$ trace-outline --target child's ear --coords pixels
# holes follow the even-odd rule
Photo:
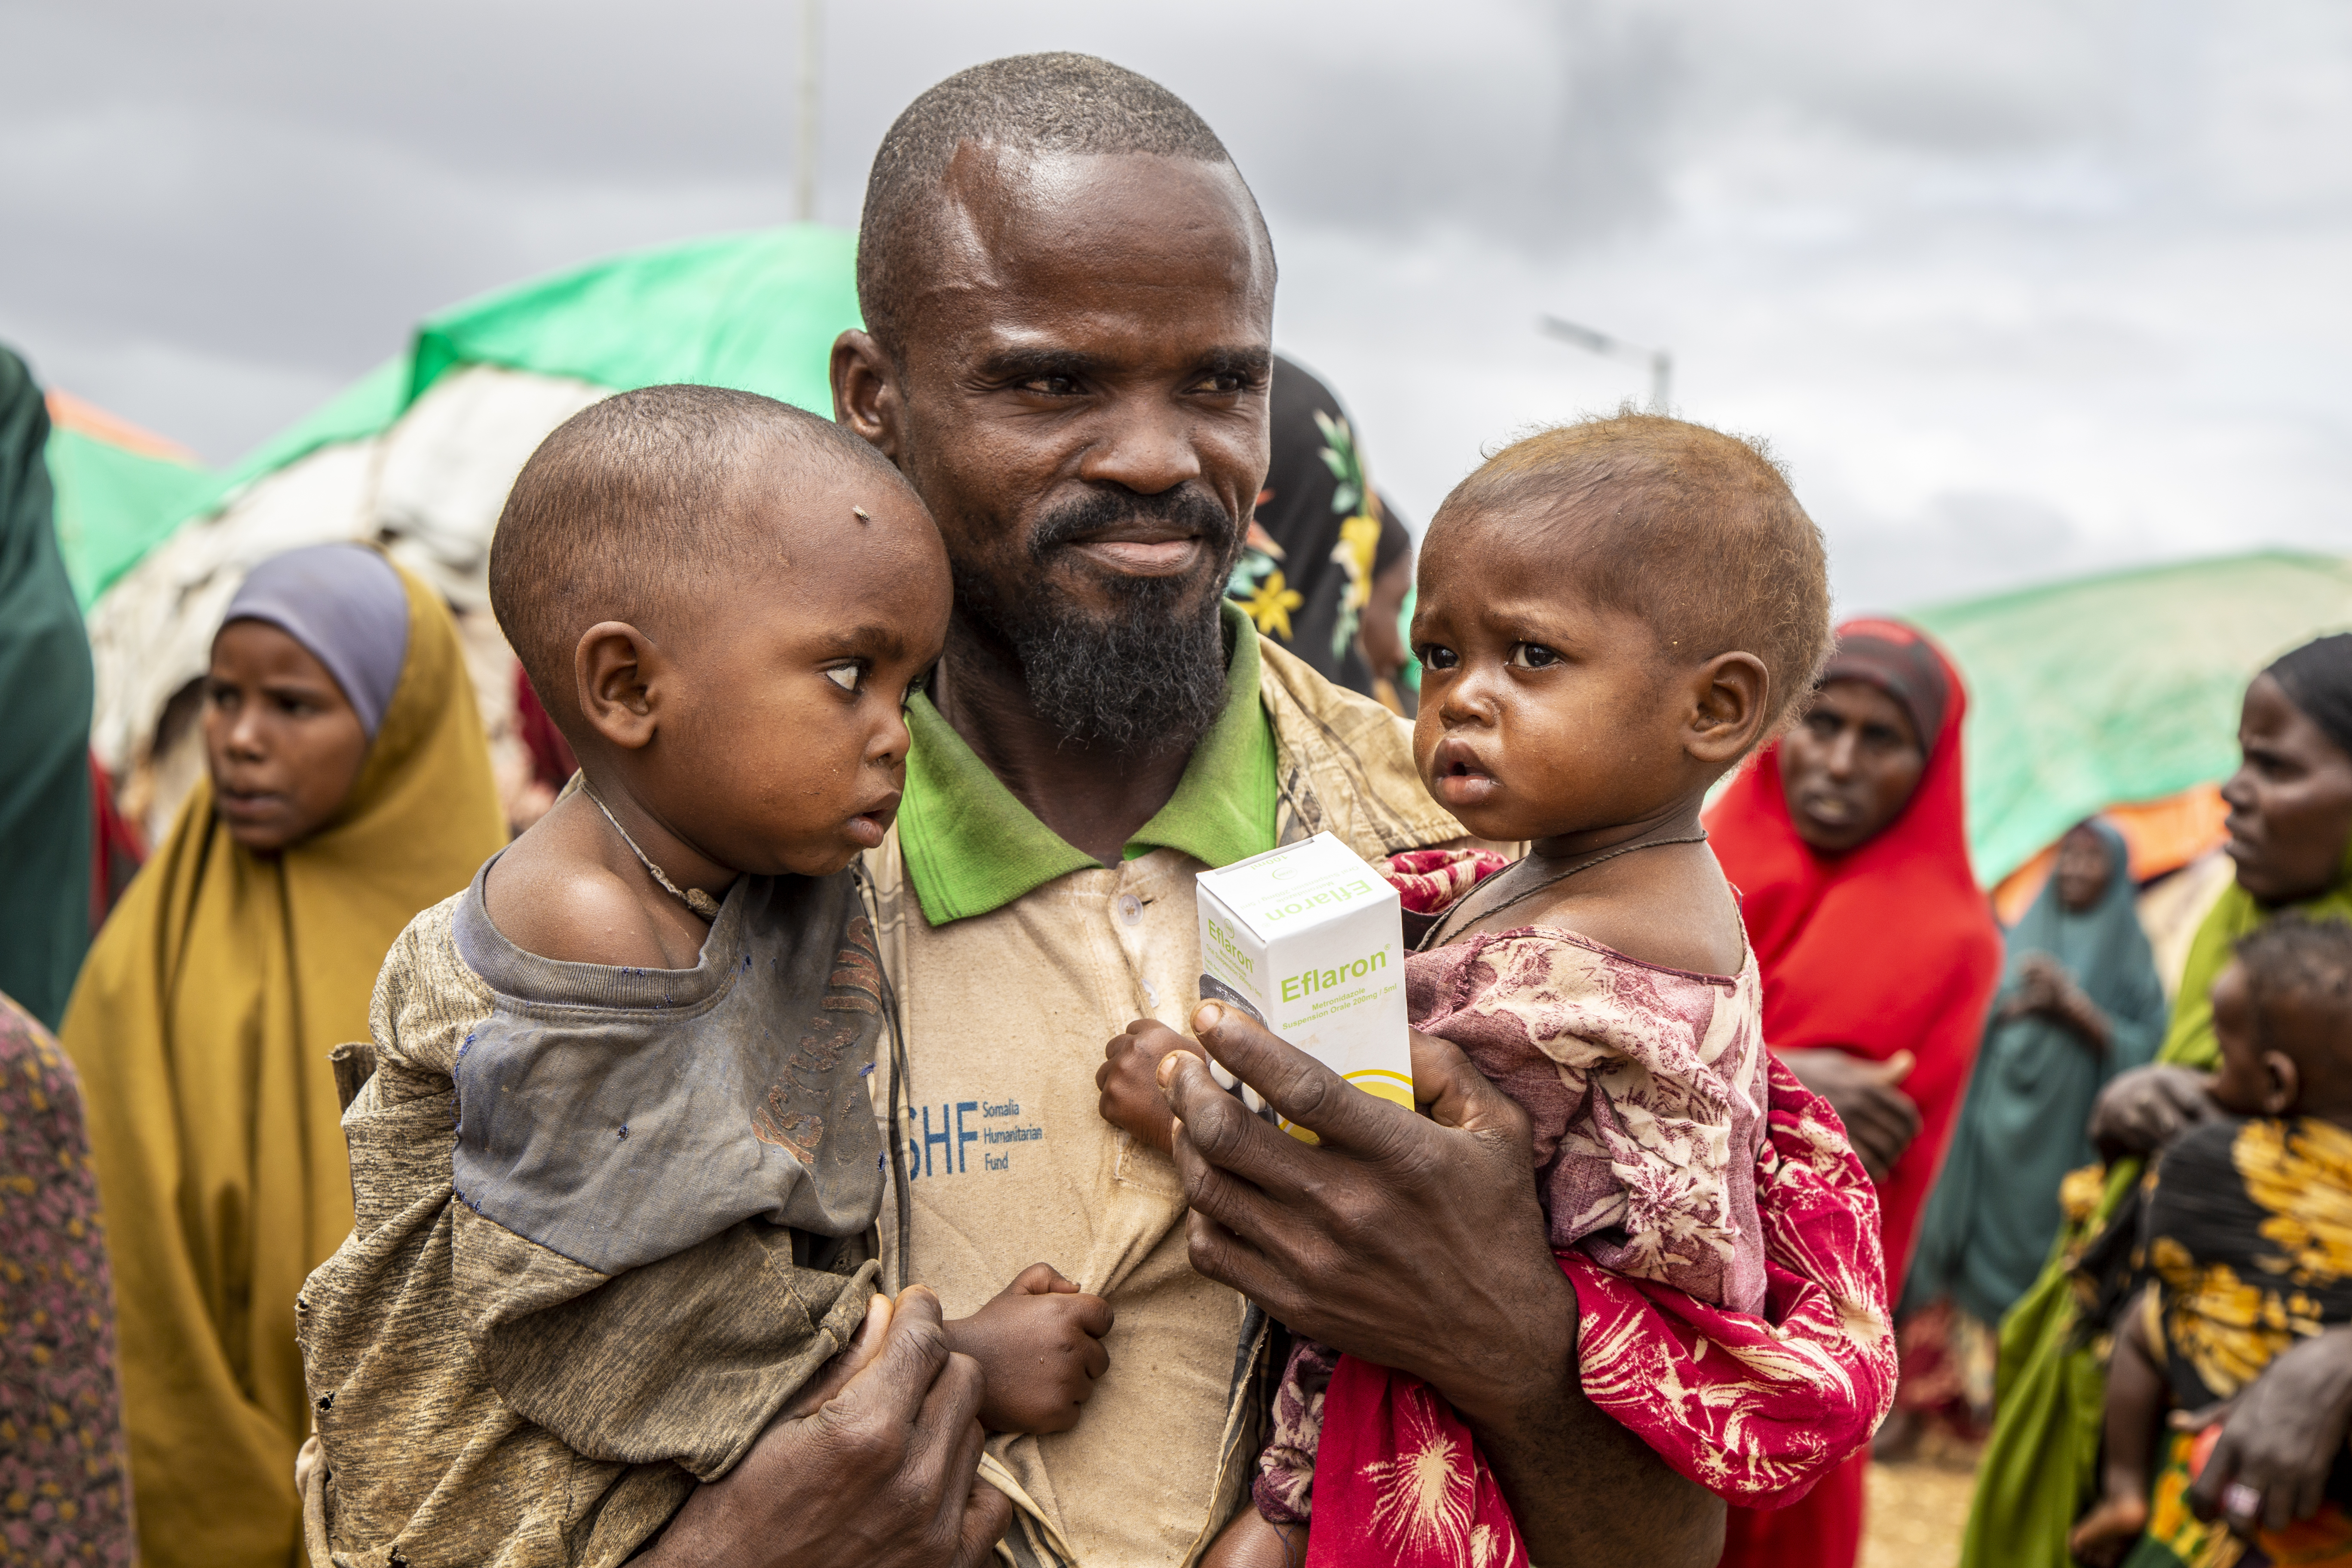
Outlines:
[[[1726,764],[1744,755],[1755,743],[1765,722],[1765,710],[1770,686],[1769,673],[1759,658],[1747,652],[1729,652],[1713,658],[1693,674],[1688,689],[1694,700],[1685,733],[1685,750],[1696,760],[1707,764]]]
[[[2294,1058],[2285,1053],[2275,1050],[2263,1052],[2260,1058],[2263,1079],[2260,1100],[2263,1115],[2283,1116],[2293,1109],[2299,1100],[2302,1088],[2299,1068]]]
[[[597,624],[583,633],[574,649],[577,700],[585,721],[606,742],[624,750],[639,750],[651,742],[657,727],[658,679],[665,662],[659,649],[641,631],[625,623],[608,621]]]

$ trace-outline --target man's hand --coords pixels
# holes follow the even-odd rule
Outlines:
[[[1137,1020],[1107,1045],[1105,1062],[1095,1076],[1100,1094],[1098,1111],[1104,1120],[1164,1153],[1171,1152],[1173,1116],[1158,1083],[1158,1063],[1171,1050],[1189,1051],[1206,1059],[1198,1045],[1152,1019]]]
[[[1162,1057],[1159,1079],[1178,1117],[1172,1147],[1192,1210],[1187,1223],[1194,1268],[1240,1289],[1292,1329],[1367,1361],[1423,1377],[1472,1426],[1517,1516],[1534,1558],[1558,1568],[1580,1563],[1712,1564],[1720,1550],[1722,1507],[1583,1398],[1576,1361],[1576,1296],[1551,1254],[1532,1178],[1531,1142],[1526,1115],[1444,1040],[1412,1037],[1414,1080],[1430,1117],[1362,1093],[1237,1010],[1211,1003],[1194,1012],[1194,1028],[1213,1057],[1321,1142],[1311,1147],[1261,1120],[1219,1086],[1199,1058],[1180,1052]]]
[[[2100,1092],[2092,1108],[2086,1131],[2105,1161],[2152,1153],[2190,1126],[2221,1115],[2221,1109],[2210,1097],[2212,1076],[2182,1067],[2158,1064],[2121,1072]]]
[[[1081,1408],[1109,1363],[1100,1340],[1112,1327],[1114,1311],[1101,1297],[1085,1293],[1047,1264],[1039,1261],[1023,1271],[1007,1288],[971,1316],[944,1324],[950,1348],[980,1363],[985,1382],[978,1419],[987,1430],[1038,1433],[1063,1432],[1076,1425]]]
[[[2192,1510],[2202,1520],[2221,1516],[2240,1534],[2250,1534],[2257,1525],[2276,1531],[2315,1512],[2323,1501],[2329,1472],[2352,1430],[2352,1330],[2339,1327],[2285,1349],[2228,1408],[2223,1430],[2188,1496]],[[2209,1425],[2212,1413],[2200,1411],[2195,1420]]]
[[[1826,1100],[1843,1123],[1851,1142],[1873,1182],[1881,1185],[1921,1129],[1918,1106],[1895,1088],[1910,1072],[1915,1060],[1908,1051],[1900,1051],[1883,1062],[1873,1062],[1839,1048],[1812,1048],[1774,1052],[1808,1089]]]
[[[769,1427],[727,1478],[696,1489],[654,1544],[634,1562],[650,1568],[980,1568],[1010,1522],[1011,1504],[1002,1494],[974,1479],[984,1436],[976,1417],[982,1381],[978,1364],[949,1348],[935,1295],[917,1285],[892,1302],[877,1295],[856,1340]]]

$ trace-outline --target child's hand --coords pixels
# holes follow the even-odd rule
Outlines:
[[[1101,1297],[1084,1293],[1045,1262],[1025,1268],[1009,1286],[970,1317],[945,1323],[950,1348],[979,1362],[986,1380],[979,1420],[990,1430],[1047,1434],[1074,1427],[1095,1381],[1108,1369],[1108,1357],[1099,1341],[1113,1326],[1114,1311]]]
[[[1138,1020],[1107,1045],[1105,1064],[1096,1073],[1100,1094],[1099,1113],[1108,1121],[1164,1153],[1171,1150],[1173,1115],[1157,1082],[1158,1063],[1171,1050],[1185,1050],[1208,1060],[1200,1045],[1157,1021]]]

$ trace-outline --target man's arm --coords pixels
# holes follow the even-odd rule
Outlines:
[[[1241,1290],[1289,1327],[1362,1359],[1419,1376],[1444,1395],[1471,1427],[1512,1505],[1532,1558],[1550,1568],[1639,1561],[1661,1568],[1708,1568],[1721,1552],[1724,1503],[1676,1472],[1582,1394],[1578,1362],[1576,1295],[1550,1253],[1532,1178],[1531,1142],[1526,1116],[1444,1041],[1413,1037],[1414,1076],[1432,1119],[1362,1094],[1240,1013],[1211,1004],[1195,1014],[1195,1027],[1207,1048],[1291,1120],[1317,1131],[1324,1142],[1310,1147],[1249,1114],[1189,1052],[1163,1064],[1161,1083],[1179,1118],[1174,1150],[1190,1200],[1190,1254],[1196,1269]]]
[[[726,1479],[697,1489],[655,1542],[631,1561],[644,1568],[979,1568],[1010,1522],[1011,1505],[1001,1492],[974,1479],[984,1436],[976,1416],[982,1394],[980,1372],[971,1358],[950,1352],[935,1296],[917,1286],[892,1303],[877,1297],[856,1341],[772,1426]]]

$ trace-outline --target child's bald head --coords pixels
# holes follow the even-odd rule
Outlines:
[[[761,395],[713,386],[664,385],[625,393],[591,405],[551,432],[526,463],[510,491],[490,547],[489,583],[493,611],[542,701],[568,731],[575,710],[573,656],[583,632],[602,622],[624,622],[653,633],[685,623],[718,588],[790,567],[796,553],[845,532],[906,528],[908,516],[929,520],[898,471],[866,441],[826,419]],[[908,504],[867,507],[861,521],[845,503],[808,516],[810,498],[836,492],[848,488],[884,492]]]
[[[1675,662],[1700,662],[1736,649],[1761,659],[1771,681],[1767,737],[1784,725],[1809,693],[1832,642],[1825,551],[1818,530],[1797,502],[1780,467],[1762,446],[1703,426],[1629,410],[1529,435],[1496,454],[1450,494],[1429,529],[1423,556],[1453,531],[1499,522],[1543,529],[1555,550],[1560,579],[1597,605],[1642,617]]]

